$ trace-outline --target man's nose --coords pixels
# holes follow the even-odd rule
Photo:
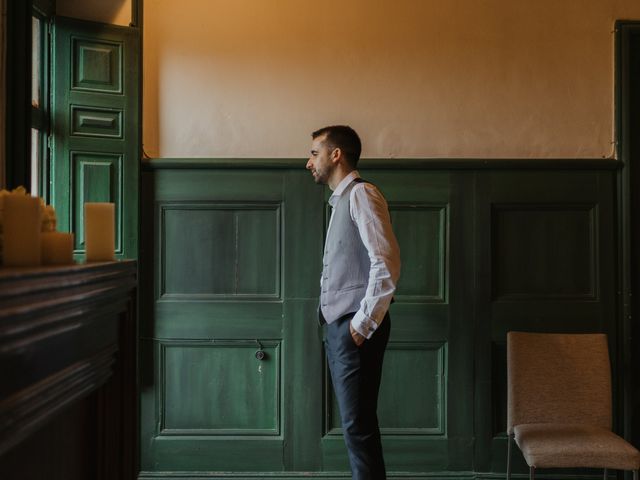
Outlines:
[[[309,160],[308,160],[306,165],[306,169],[312,169],[312,160],[310,157]]]

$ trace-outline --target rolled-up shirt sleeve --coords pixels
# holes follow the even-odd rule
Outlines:
[[[392,228],[387,202],[381,193],[374,185],[367,183],[360,183],[351,190],[350,201],[350,212],[352,220],[356,223],[362,241],[367,251],[371,264],[366,292],[359,309],[351,320],[351,324],[356,331],[368,339],[371,337],[384,318],[394,294],[400,274],[401,261],[398,243]]]

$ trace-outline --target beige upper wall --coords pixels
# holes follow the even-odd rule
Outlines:
[[[132,4],[132,0],[56,0],[56,14],[58,15],[104,23],[127,26],[131,23]]]
[[[308,152],[311,131],[326,124],[348,123],[363,136],[365,157],[439,157],[598,158],[612,156],[614,93],[614,20],[640,18],[640,0],[326,0],[322,2],[303,0],[145,0],[144,14],[144,148],[151,157],[302,157]]]

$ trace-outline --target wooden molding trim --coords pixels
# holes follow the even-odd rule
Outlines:
[[[129,399],[135,402],[135,371],[132,376],[128,372],[135,363],[135,301],[137,266],[136,261],[120,261],[53,267],[0,269],[0,376],[3,380],[0,384],[0,455],[33,434],[67,407],[101,388],[115,373],[118,377],[117,384],[110,387],[111,396],[105,397],[105,421],[113,421],[114,417],[110,413],[114,401],[119,401],[118,414],[127,415],[134,429],[137,421],[130,411]]]
[[[363,158],[358,165],[359,170],[374,169],[415,170],[491,170],[495,169],[504,170],[616,170],[622,168],[623,163],[613,159],[501,159],[464,159],[420,158],[411,159]],[[266,158],[262,159],[258,158],[154,158],[142,160],[142,170],[181,169],[297,169],[304,170],[306,159],[302,158],[288,158],[282,159]]]
[[[117,349],[117,345],[111,345],[93,357],[77,362],[10,396],[0,401],[0,454],[4,453],[34,432],[61,410],[104,384],[111,375]]]

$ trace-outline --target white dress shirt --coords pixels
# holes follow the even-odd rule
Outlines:
[[[359,309],[351,320],[351,324],[356,331],[366,338],[370,338],[383,319],[388,309],[396,287],[400,272],[400,257],[398,244],[392,229],[388,207],[386,201],[378,189],[370,183],[363,182],[357,184],[351,189],[350,198],[350,216],[357,226],[362,241],[367,251],[371,263],[367,288]],[[354,179],[361,177],[357,171],[351,171],[337,186],[328,201],[331,206],[335,206],[346,188]],[[330,218],[327,234],[332,227]]]

